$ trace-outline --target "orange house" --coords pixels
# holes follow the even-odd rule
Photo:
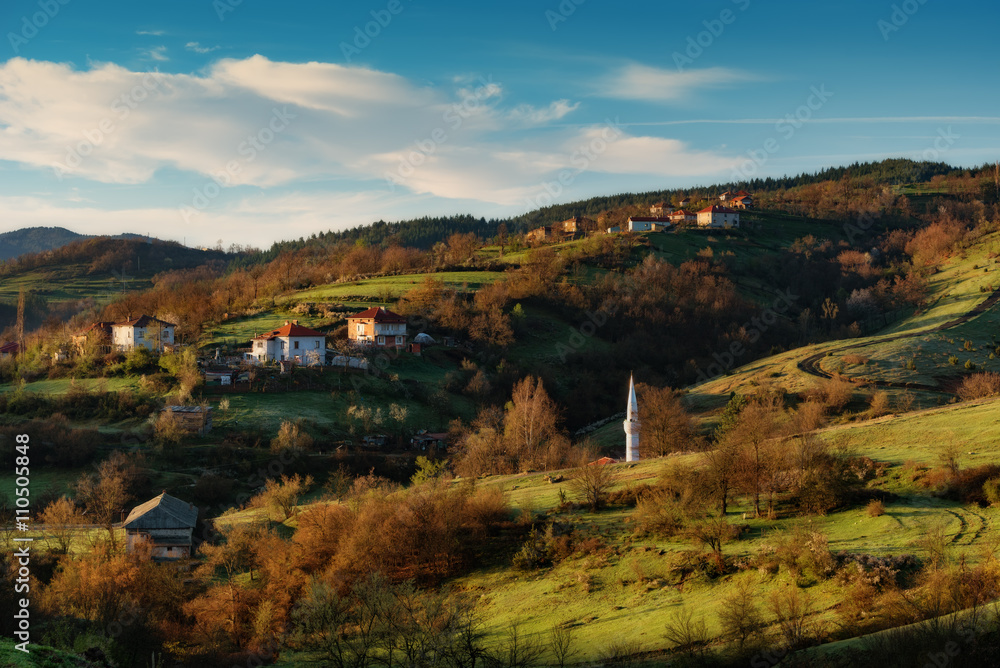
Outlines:
[[[374,307],[360,313],[348,317],[348,336],[350,340],[360,345],[382,347],[403,348],[406,344],[406,318],[381,307]]]

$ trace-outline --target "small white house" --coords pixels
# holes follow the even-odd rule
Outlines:
[[[250,359],[259,363],[270,361],[294,361],[302,364],[313,365],[325,363],[325,335],[321,332],[299,325],[297,320],[285,322],[284,326],[253,338]]]
[[[740,214],[736,211],[723,206],[715,205],[706,208],[698,212],[697,221],[698,226],[702,227],[719,228],[740,228]]]
[[[668,217],[643,217],[633,216],[628,219],[628,229],[633,232],[658,231],[668,229],[672,223]]]
[[[143,315],[136,319],[111,325],[113,348],[125,352],[131,351],[138,347],[144,347],[155,352],[163,352],[166,347],[173,346],[175,325],[147,315]]]

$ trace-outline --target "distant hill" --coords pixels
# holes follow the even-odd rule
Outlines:
[[[51,250],[81,239],[88,238],[89,235],[78,234],[62,227],[30,227],[0,234],[0,260],[7,260],[26,253],[33,253]]]
[[[39,226],[20,229],[0,234],[0,261],[12,259],[28,253],[36,253],[60,248],[73,242],[85,239],[95,238],[95,235],[80,234],[61,227],[43,227]],[[109,237],[116,239],[147,239],[144,235],[125,233]]]

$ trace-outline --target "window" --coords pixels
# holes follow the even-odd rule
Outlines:
[[[363,335],[365,332],[365,328],[364,324],[359,323],[357,326],[357,333]]]
[[[144,338],[144,330],[139,329],[136,333],[136,337],[135,335],[136,340],[143,340]]]
[[[317,340],[313,343],[315,344],[314,347],[316,349],[320,349],[320,342],[321,341]]]
[[[378,336],[378,344],[380,345],[384,345],[385,341],[385,337],[383,336]]]
[[[294,349],[299,349],[299,346],[300,342],[296,340],[295,342],[294,340]]]
[[[397,336],[396,339],[396,345],[403,345],[404,341],[404,337],[402,336]]]

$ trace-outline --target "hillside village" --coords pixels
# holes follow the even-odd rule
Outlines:
[[[405,226],[385,227],[377,244],[331,234],[262,252],[241,250],[176,270],[188,251],[151,242],[90,240],[0,266],[19,288],[7,294],[14,315],[0,342],[0,444],[13,459],[16,433],[32,435],[34,618],[53,657],[122,664],[151,652],[179,665],[330,665],[363,653],[398,666],[420,642],[436,665],[464,665],[470,655],[497,665],[843,665],[871,655],[912,659],[959,637],[966,657],[988,666],[997,645],[993,601],[1000,574],[993,536],[1000,499],[1000,437],[990,426],[1000,398],[999,292],[1000,202],[990,172],[906,162],[857,166],[852,177],[818,175],[801,183],[730,184],[700,191],[651,193],[560,208],[514,221],[442,220],[440,237],[413,248],[396,242]],[[156,272],[98,302],[75,297],[76,282],[111,252],[162,258]],[[55,264],[78,272],[54,287]],[[16,503],[0,495],[0,509],[12,524]],[[99,631],[115,622],[130,630],[114,638]]]

